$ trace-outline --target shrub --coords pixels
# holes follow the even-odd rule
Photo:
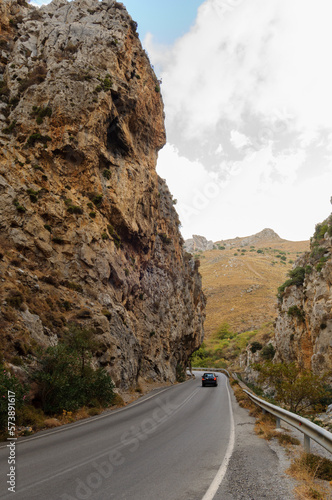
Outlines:
[[[326,232],[328,232],[328,225],[325,221],[322,223],[320,223],[315,226],[314,238],[315,240],[319,240],[323,239]]]
[[[121,239],[120,237],[114,228],[110,223],[107,227],[108,231],[114,242],[117,248],[119,248],[121,244]]]
[[[39,142],[45,145],[47,144],[47,142],[51,141],[51,139],[48,135],[44,136],[42,135],[38,132],[37,132],[30,135],[27,141],[27,145],[30,146],[34,146],[36,142]]]
[[[44,118],[47,117],[51,117],[52,115],[52,109],[49,107],[48,106],[44,107],[40,107],[34,106],[33,109],[32,114],[36,119],[37,124],[39,124],[43,123]]]
[[[81,293],[83,292],[83,287],[79,284],[74,282],[70,282],[66,281],[63,285],[70,289]]]
[[[22,305],[24,301],[24,298],[21,292],[17,290],[12,290],[9,294],[6,299],[8,305],[19,310]]]
[[[223,323],[222,323],[217,332],[217,335],[220,340],[222,340],[228,338],[232,338],[234,337],[234,333],[233,333],[229,324],[225,322]]]
[[[250,349],[252,353],[254,353],[262,349],[263,347],[261,343],[256,341],[254,341],[251,345]]]
[[[262,358],[266,360],[272,360],[275,354],[275,349],[271,343],[267,344],[269,345],[264,346],[261,353]]]
[[[95,206],[100,207],[101,203],[102,203],[103,195],[101,194],[97,194],[92,196],[92,202],[93,202]]]
[[[327,393],[324,384],[326,374],[319,376],[305,370],[301,371],[299,367],[294,363],[273,363],[269,361],[262,364],[254,364],[253,367],[259,374],[258,383],[267,383],[276,390],[274,396],[277,402],[284,404],[291,411],[296,413],[302,411],[307,408],[314,407]]]
[[[26,89],[35,84],[37,84],[37,85],[41,83],[45,80],[47,74],[47,70],[45,66],[41,65],[40,65],[33,69],[34,70],[28,74],[27,78],[23,80],[20,82],[19,91],[21,93],[25,91]]]
[[[0,431],[3,435],[7,432],[8,428],[8,391],[12,391],[15,395],[15,411],[18,412],[28,400],[28,396],[29,388],[26,384],[22,384],[16,376],[12,374],[5,368],[3,364],[0,364]]]
[[[165,233],[159,233],[159,236],[163,243],[167,244],[167,245],[171,243],[172,241],[172,239],[168,237]]]
[[[99,405],[107,406],[111,404],[114,396],[114,384],[106,371],[100,368],[93,370],[91,366],[91,353],[98,349],[98,345],[93,338],[92,332],[75,325],[71,325],[63,340],[56,346],[47,348],[41,355],[38,368],[33,376],[39,387],[39,397],[44,412],[49,414],[58,413],[64,410],[72,411],[84,406],[95,406],[96,400]]]
[[[26,208],[19,203],[17,199],[16,198],[13,202],[14,206],[16,207],[17,211],[21,213],[25,213],[26,212]]]
[[[11,122],[9,126],[4,128],[2,131],[2,132],[6,134],[10,134],[14,129],[16,125],[17,121],[15,120]]]
[[[278,298],[281,299],[286,288],[293,285],[299,286],[303,285],[304,280],[305,276],[305,268],[299,266],[294,269],[289,271],[287,275],[291,278],[287,280],[278,288]]]
[[[309,468],[310,471],[314,474],[315,478],[328,481],[332,481],[332,461],[324,457],[318,456],[310,453],[306,454],[302,457],[302,463]]]
[[[305,317],[305,314],[303,309],[298,307],[299,306],[294,305],[294,306],[289,307],[287,314],[292,317],[296,317],[299,321],[303,322]]]
[[[177,382],[184,382],[186,379],[186,372],[185,368],[182,363],[178,363],[176,367],[176,378]]]
[[[106,169],[104,169],[103,174],[104,178],[105,178],[109,180],[111,178],[111,174],[110,170]]]
[[[83,214],[83,209],[81,207],[74,205],[69,205],[67,209],[68,212],[72,214]]]
[[[35,203],[39,200],[38,199],[39,192],[34,190],[30,188],[30,189],[27,190],[27,194],[29,195],[31,202]]]

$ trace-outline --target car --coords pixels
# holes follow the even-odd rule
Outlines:
[[[204,373],[202,377],[202,387],[203,387],[207,385],[218,386],[218,384],[217,375],[213,373]]]

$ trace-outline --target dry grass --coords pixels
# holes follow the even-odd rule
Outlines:
[[[205,323],[206,338],[204,343],[208,344],[208,340],[223,322],[229,323],[234,331],[241,332],[255,329],[266,322],[273,321],[275,317],[275,312],[277,288],[284,282],[292,265],[289,261],[295,261],[299,254],[309,250],[309,242],[265,241],[253,249],[249,247],[242,247],[246,251],[243,256],[237,249],[243,249],[235,245],[232,249],[207,251],[201,254],[201,263],[200,272],[202,276],[203,288],[207,298],[207,315]],[[286,252],[286,264],[282,263],[281,259],[276,257],[278,250]],[[257,249],[263,249],[263,254],[257,253]]]
[[[49,418],[44,420],[44,425],[47,429],[61,426],[62,425],[59,421],[58,419],[54,418]]]
[[[295,490],[298,500],[310,500],[314,499],[323,500],[332,500],[332,462],[326,459],[311,454],[301,453],[293,461],[290,467],[286,472],[299,482]],[[257,435],[269,441],[272,439],[277,439],[280,445],[284,446],[289,450],[294,450],[293,446],[300,444],[299,440],[291,436],[288,432],[277,431],[275,427],[275,417],[270,414],[264,414],[260,408],[253,404],[237,382],[231,379],[230,382],[239,405],[250,410],[249,414],[256,418],[255,431]],[[327,480],[318,479],[320,476]]]
[[[238,403],[241,407],[252,411],[252,412],[256,410],[257,406],[253,403],[247,395],[242,389],[238,383],[238,382],[233,379],[231,379],[231,385],[236,399]]]
[[[304,500],[318,499],[325,500],[332,500],[332,493],[331,482],[324,481],[317,478],[317,468],[310,466],[308,462],[308,454],[303,453],[294,460],[290,467],[286,472],[301,483],[294,489],[299,499]]]

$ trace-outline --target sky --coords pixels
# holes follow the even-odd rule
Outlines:
[[[182,235],[187,238],[196,233],[214,241],[253,234],[267,227],[274,229],[281,237],[290,240],[307,240],[313,235],[315,224],[327,218],[331,212],[332,178],[332,68],[330,62],[332,4],[331,0],[249,0],[169,0],[165,2],[153,0],[123,0],[127,10],[138,24],[138,32],[158,76],[162,81],[161,90],[165,108],[167,143],[159,154],[157,171],[166,181],[177,203],[176,207],[182,223]]]

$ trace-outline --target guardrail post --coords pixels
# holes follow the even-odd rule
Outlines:
[[[276,428],[279,429],[281,428],[281,419],[278,417],[276,417]]]
[[[306,453],[310,453],[310,437],[308,435],[304,434],[304,449]]]

